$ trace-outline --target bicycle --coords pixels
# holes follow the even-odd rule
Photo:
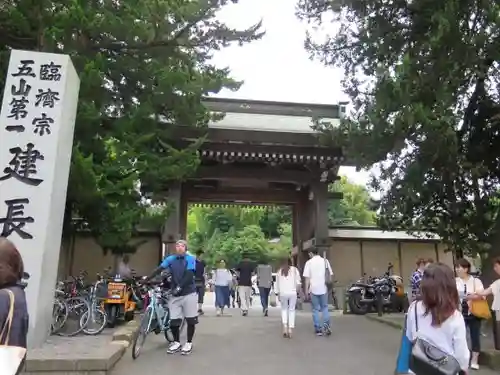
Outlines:
[[[55,290],[56,296],[54,300],[53,307],[52,319],[51,328],[51,334],[57,334],[62,328],[66,323],[69,314],[68,307],[63,298],[64,296],[64,292],[58,289]]]
[[[147,335],[151,332],[158,334],[163,332],[166,340],[170,343],[174,341],[173,335],[170,328],[170,313],[168,307],[168,301],[171,297],[170,291],[164,291],[160,286],[151,286],[148,289],[149,302],[141,319],[138,331],[134,338],[132,346],[132,357],[134,360],[138,358],[146,340]],[[181,333],[183,330],[185,325],[185,321],[183,318],[180,329]]]
[[[97,291],[104,282],[102,278],[97,280],[94,284],[90,286],[88,298],[90,306],[88,311],[87,311],[81,316],[79,324],[82,329],[83,333],[87,335],[96,335],[102,332],[106,326],[107,322],[107,315],[99,302],[99,298],[97,296]],[[95,328],[89,328],[91,323],[96,323],[97,327]]]
[[[81,321],[82,316],[89,311],[90,307],[88,300],[88,295],[83,280],[86,274],[85,272],[81,272],[77,278],[72,276],[72,280],[64,282],[58,282],[56,290],[56,294],[54,302],[53,315],[53,320],[51,329],[51,333],[61,336],[71,337],[76,335],[83,331],[84,326],[82,326]]]

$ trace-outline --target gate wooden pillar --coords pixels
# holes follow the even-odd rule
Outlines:
[[[172,211],[166,221],[163,232],[162,239],[166,246],[166,253],[170,254],[174,252],[174,248],[175,242],[181,238],[181,234],[182,228],[181,224],[182,220],[182,187],[181,183],[175,183],[170,186],[168,192],[168,202],[173,205]]]
[[[328,221],[328,187],[327,183],[319,182],[319,181],[313,183],[311,187],[314,195],[313,199],[314,203],[315,220],[314,233],[314,243],[318,250],[323,256],[327,256],[330,244]]]

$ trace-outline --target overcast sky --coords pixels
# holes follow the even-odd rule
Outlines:
[[[262,40],[241,47],[235,46],[219,52],[214,56],[214,62],[221,67],[230,67],[233,77],[245,82],[238,92],[222,91],[218,97],[297,102],[306,103],[337,104],[348,99],[341,89],[342,72],[338,69],[324,67],[321,63],[310,60],[303,46],[306,26],[295,17],[295,0],[240,0],[239,4],[231,4],[220,12],[220,18],[230,26],[242,28],[252,25],[262,19],[266,34]],[[347,176],[349,180],[355,183],[366,185],[369,177],[369,172],[356,172],[352,167],[341,167],[340,174]]]

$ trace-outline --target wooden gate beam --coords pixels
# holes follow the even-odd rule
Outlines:
[[[195,177],[202,179],[228,180],[235,179],[247,179],[274,182],[287,182],[303,184],[307,184],[316,178],[316,174],[306,171],[285,170],[281,168],[265,167],[246,167],[244,166],[238,167],[227,165],[216,165],[212,166],[202,166],[198,168]]]
[[[220,188],[216,189],[191,187],[184,187],[183,191],[186,201],[192,203],[201,202],[224,203],[232,202],[239,203],[245,203],[249,204],[253,203],[260,204],[295,204],[300,198],[300,192],[293,190],[276,190],[264,189],[242,188]]]

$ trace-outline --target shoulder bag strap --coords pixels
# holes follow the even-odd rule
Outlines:
[[[9,311],[3,327],[1,332],[0,333],[0,342],[4,341],[3,345],[8,346],[10,335],[12,323],[14,312],[15,298],[14,294],[11,290],[7,289],[6,292],[8,293],[9,297]]]
[[[418,322],[418,314],[417,312],[418,302],[415,302],[414,308],[414,312],[415,324],[416,331],[417,333],[419,329]]]

